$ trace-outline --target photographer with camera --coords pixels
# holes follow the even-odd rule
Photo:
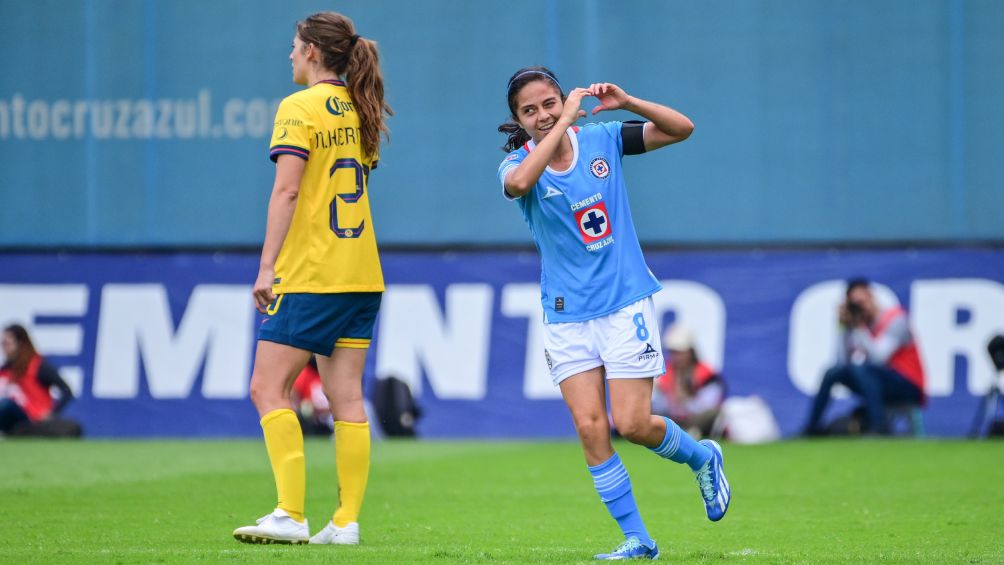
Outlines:
[[[857,278],[848,281],[845,302],[840,305],[838,315],[841,327],[837,364],[826,372],[814,401],[805,433],[809,435],[824,435],[826,430],[821,424],[822,415],[829,401],[831,390],[835,384],[842,384],[862,399],[865,412],[864,433],[887,433],[886,407],[895,404],[920,404],[924,402],[924,374],[916,344],[910,330],[906,312],[902,307],[896,306],[881,310],[876,303],[868,279]]]

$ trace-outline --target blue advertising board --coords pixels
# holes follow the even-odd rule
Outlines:
[[[879,302],[907,306],[926,370],[929,402],[924,411],[928,434],[954,436],[967,431],[978,402],[996,376],[984,347],[992,335],[1004,332],[1004,249],[912,249],[908,250],[696,251],[650,251],[649,265],[665,287],[655,298],[663,328],[674,320],[693,329],[701,357],[724,372],[731,395],[758,395],[767,401],[786,436],[799,432],[822,372],[833,361],[837,310],[846,277],[860,274],[873,280]],[[0,254],[0,323],[27,324],[38,348],[54,362],[80,397],[67,408],[91,437],[212,436],[254,436],[261,432],[247,393],[257,322],[249,293],[259,258],[248,253],[64,254]],[[425,412],[418,429],[424,437],[569,437],[575,434],[561,399],[550,382],[540,342],[539,265],[535,252],[386,253],[383,257],[387,288],[366,369],[367,389],[375,378],[394,375],[410,384]]]

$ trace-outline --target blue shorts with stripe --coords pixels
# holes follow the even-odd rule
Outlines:
[[[369,347],[382,296],[381,292],[362,292],[358,293],[330,293],[326,294],[294,293],[278,295],[273,303],[267,308],[266,315],[258,330],[258,339],[280,343],[329,357],[335,347],[365,349]]]

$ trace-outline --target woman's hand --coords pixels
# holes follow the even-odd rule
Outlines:
[[[651,151],[687,139],[693,131],[694,125],[687,117],[672,108],[628,95],[623,89],[613,83],[593,83],[586,89],[588,94],[597,98],[600,104],[592,109],[593,115],[603,111],[622,109],[634,113],[649,121],[643,127],[643,139],[645,151]]]
[[[588,89],[582,88],[574,88],[568,94],[565,101],[562,113],[559,119],[567,127],[572,125],[577,119],[586,115],[585,111],[581,109],[581,103],[583,97],[590,94]]]
[[[586,89],[588,94],[595,97],[600,101],[599,105],[592,109],[592,114],[594,115],[602,111],[614,110],[624,108],[627,104],[630,98],[625,91],[616,85],[609,83],[595,83]]]
[[[257,278],[253,287],[253,296],[257,310],[264,314],[267,308],[275,299],[272,289],[273,282],[275,277],[274,268],[261,267]]]

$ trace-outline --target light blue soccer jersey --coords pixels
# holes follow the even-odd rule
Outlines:
[[[634,227],[622,173],[622,122],[607,122],[571,128],[567,131],[573,147],[572,165],[565,171],[556,171],[548,167],[530,192],[516,199],[542,258],[541,293],[546,322],[579,322],[607,315],[660,290],[661,286],[646,265]],[[502,184],[508,172],[518,166],[535,145],[531,142],[508,154],[498,168],[498,178]]]

